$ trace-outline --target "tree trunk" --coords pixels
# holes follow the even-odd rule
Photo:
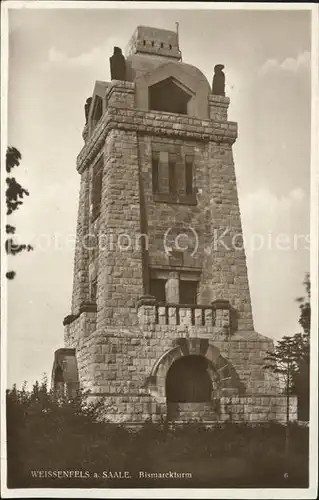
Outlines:
[[[286,422],[285,443],[285,451],[288,456],[289,452],[289,442],[290,436],[289,437],[290,412],[289,414],[290,407],[289,409],[290,403],[290,365],[288,362],[287,371],[287,391],[286,396],[287,394],[287,400],[286,405],[287,403],[286,410]]]

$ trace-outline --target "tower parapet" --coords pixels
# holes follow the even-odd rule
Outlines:
[[[179,48],[178,33],[173,31],[143,26],[138,26],[130,39],[127,49],[127,57],[136,54],[146,54],[159,56],[163,56],[179,60],[181,59],[181,52]]]

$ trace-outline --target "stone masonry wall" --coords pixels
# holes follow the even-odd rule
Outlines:
[[[242,236],[234,166],[231,147],[237,136],[237,124],[227,121],[228,98],[209,98],[210,120],[202,120],[182,115],[134,109],[134,83],[113,81],[107,91],[105,112],[78,156],[77,166],[81,179],[77,234],[80,239],[92,228],[100,237],[112,235],[113,245],[106,244],[98,253],[98,273],[96,311],[83,309],[82,305],[89,301],[90,279],[95,268],[88,251],[78,247],[75,257],[72,317],[65,325],[65,342],[67,347],[75,348],[81,387],[91,390],[91,397],[107,396],[106,416],[114,420],[140,422],[151,416],[155,419],[166,415],[165,378],[174,354],[180,356],[180,341],[191,341],[189,354],[196,353],[203,339],[208,355],[218,352],[218,358],[225,366],[215,365],[221,374],[220,419],[229,414],[229,404],[233,407],[233,419],[241,419],[244,413],[255,415],[254,420],[262,419],[271,401],[261,398],[280,395],[277,381],[262,369],[265,352],[272,349],[272,341],[253,332],[252,318],[244,248],[214,247],[214,229],[218,234],[229,228],[225,243],[235,235]],[[210,326],[173,325],[159,324],[137,313],[137,300],[146,293],[145,267],[169,267],[168,259],[160,245],[165,233],[172,223],[180,223],[192,227],[198,236],[198,248],[194,255],[186,255],[185,268],[201,272],[199,302],[208,306],[213,299],[227,299],[236,310],[238,332],[226,335]],[[172,147],[194,154],[195,188],[195,202],[170,204],[155,197],[152,192],[151,159],[154,146],[160,150]],[[92,166],[102,152],[104,159],[100,217],[90,227],[90,180],[92,176]],[[146,231],[149,236],[148,254],[144,253],[136,238]],[[269,413],[282,416],[284,401],[276,399],[281,411],[274,410]],[[231,396],[240,398],[236,400],[224,399]],[[231,374],[226,376],[225,365]]]
[[[253,328],[244,250],[231,250],[226,253],[223,247],[212,250],[211,232],[215,229],[219,230],[230,227],[233,233],[241,235],[241,229],[235,177],[231,149],[231,145],[237,134],[235,123],[193,119],[178,114],[172,122],[170,113],[158,112],[144,112],[128,109],[134,102],[133,83],[114,82],[108,92],[109,105],[106,112],[80,154],[77,166],[81,172],[88,158],[104,144],[105,167],[104,171],[100,223],[100,232],[114,231],[115,240],[127,233],[134,248],[118,252],[114,263],[114,252],[105,252],[99,256],[98,311],[98,328],[115,322],[110,319],[114,313],[120,322],[132,314],[134,302],[144,291],[145,285],[142,270],[141,253],[137,246],[137,236],[142,232],[140,197],[142,194],[150,243],[149,264],[167,264],[167,257],[159,245],[171,223],[175,221],[192,226],[198,234],[200,248],[195,256],[186,263],[191,267],[203,268],[199,298],[206,304],[217,297],[227,299],[237,308],[239,329],[245,330]],[[165,148],[167,144],[179,144],[183,147],[194,152],[197,201],[195,206],[162,204],[155,202],[151,189],[151,144],[156,142]],[[127,280],[133,267],[135,276]],[[223,193],[221,183],[227,187]],[[115,273],[110,271],[115,265]],[[213,260],[215,268],[211,265]]]
[[[231,397],[222,397],[219,402],[215,401],[202,403],[180,403],[170,404],[170,412],[175,422],[195,420],[209,422],[231,422],[235,423],[246,422],[256,424],[269,421],[275,421],[285,424],[287,419],[286,411],[287,405],[287,400],[285,396],[233,396]],[[289,418],[291,422],[297,420],[297,397],[291,397],[289,404]]]
[[[199,291],[199,302],[207,305],[214,299],[228,299],[237,311],[238,329],[243,330],[253,330],[253,324],[245,254],[242,243],[242,231],[231,145],[209,142],[208,144],[175,139],[139,136],[139,144],[143,185],[143,204],[145,209],[149,248],[148,255],[150,267],[169,267],[169,257],[164,251],[165,236],[176,229],[177,234],[187,233],[187,244],[190,248],[183,253],[184,265],[188,268],[201,271],[201,279]],[[152,191],[151,157],[153,149],[167,151],[179,147],[185,151],[194,155],[194,173],[196,198],[196,204],[158,202]],[[199,247],[194,254],[196,243]]]
[[[89,232],[89,203],[90,181],[90,175],[89,170],[84,170],[81,176],[77,224],[76,235],[76,244],[74,260],[73,283],[73,287],[71,311],[72,314],[77,314],[82,303],[88,301],[89,297],[89,282],[88,269],[89,255],[87,250],[83,246],[83,239]]]
[[[190,231],[190,227],[197,233],[199,246],[198,251],[192,256],[196,241],[188,241],[189,250],[184,253],[183,258],[185,267],[196,269],[201,269],[204,264],[204,238],[208,236],[207,232],[209,228],[205,226],[205,210],[206,194],[205,177],[202,173],[206,168],[208,161],[208,145],[193,141],[184,141],[180,139],[154,137],[139,135],[139,147],[141,163],[141,173],[143,185],[143,202],[145,209],[147,230],[149,238],[149,267],[169,266],[169,256],[164,252],[165,234],[171,229],[173,238],[176,231],[181,233],[186,231],[189,240],[196,238]],[[185,152],[194,154],[194,174],[195,184],[194,188],[197,192],[197,200],[191,204],[178,202],[172,203],[157,201],[158,195],[152,193],[152,151],[175,152],[180,154],[182,166],[184,168],[184,157]]]
[[[85,338],[73,343],[77,351],[77,361],[81,386],[91,391],[91,397],[106,397],[107,410],[105,416],[113,421],[142,421],[151,417],[156,420],[160,415],[166,419],[167,411],[165,394],[147,390],[147,381],[155,364],[165,352],[176,346],[176,340],[168,338],[168,329],[159,325],[149,338],[138,328],[124,328],[120,331],[109,328],[107,337],[94,333]],[[207,420],[228,420],[239,421],[246,420],[254,422],[273,419],[284,422],[286,398],[280,395],[278,387],[272,375],[263,370],[263,356],[266,350],[271,348],[271,341],[263,339],[247,341],[235,338],[228,342],[220,336],[211,335],[210,345],[217,348],[228,364],[235,369],[242,386],[234,388],[238,391],[227,397],[227,391],[221,394],[219,401],[219,413],[212,412],[210,417],[205,413]],[[295,398],[291,398],[291,420],[295,419],[296,405]],[[161,382],[162,373],[160,369],[157,373],[157,383]],[[164,367],[164,382],[168,367]],[[196,417],[195,409],[191,418]],[[178,339],[183,335],[180,331]]]
[[[104,167],[99,234],[112,235],[114,246],[107,245],[99,250],[99,268],[97,298],[97,329],[102,330],[109,324],[130,324],[132,320],[130,314],[135,305],[137,298],[143,294],[142,267],[141,249],[134,243],[140,232],[139,175],[137,143],[136,133],[113,130],[107,137],[104,150],[105,163]]]
[[[190,335],[186,337],[182,327],[175,327],[176,331],[175,335],[168,336],[174,331],[172,327],[158,325],[154,328],[144,326],[143,331],[136,327],[118,329],[109,327],[105,335],[93,332],[83,339],[70,335],[67,347],[75,347],[77,351],[78,365],[80,381],[86,380],[83,374],[89,370],[91,374],[90,388],[94,393],[109,394],[148,393],[145,385],[156,363],[164,353],[178,345],[178,339],[185,338],[195,338],[196,327]],[[211,346],[217,348],[229,367],[235,374],[232,378],[232,384],[237,393],[261,395],[278,394],[279,390],[278,385],[272,374],[263,370],[265,352],[272,349],[272,341],[264,338],[258,339],[245,340],[237,336],[228,341],[221,335],[215,334],[207,328],[207,334],[201,333],[201,338],[206,338]],[[157,373],[158,381],[165,386],[165,378],[171,359],[160,365]],[[158,396],[165,396],[162,388],[158,387]],[[223,377],[228,378],[228,368]],[[77,328],[82,328],[78,322]],[[90,329],[88,323],[85,328]]]
[[[249,287],[245,252],[243,244],[243,239],[235,171],[231,145],[220,145],[210,142],[209,147],[209,172],[208,176],[209,193],[207,197],[209,211],[205,214],[210,222],[209,232],[210,240],[208,247],[212,250],[207,257],[208,262],[205,267],[206,279],[209,284],[210,300],[223,299],[228,299],[237,312],[238,330],[253,330],[253,322]]]
[[[251,397],[221,398],[218,413],[208,404],[178,404],[179,407],[173,416],[175,423],[188,421],[202,421],[209,424],[228,422],[239,423],[245,422],[252,425],[257,425],[264,422],[275,421],[284,424],[286,423],[286,397],[282,396],[274,397],[267,397],[249,396]],[[149,396],[136,395],[131,397],[125,396],[110,395],[105,402],[105,419],[115,423],[141,424],[147,421],[162,422],[167,419],[167,411],[166,404],[157,402]],[[295,396],[290,398],[290,422],[297,421],[297,397]],[[90,400],[95,401],[98,396],[92,396]]]

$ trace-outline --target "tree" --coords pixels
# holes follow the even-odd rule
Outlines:
[[[295,300],[299,303],[300,313],[299,323],[303,329],[303,333],[299,333],[294,336],[296,345],[296,354],[298,357],[298,368],[294,374],[292,382],[294,392],[298,397],[298,418],[301,420],[309,420],[309,407],[310,385],[310,340],[311,318],[311,308],[310,301],[311,295],[310,276],[308,272],[303,283],[306,290],[306,297],[300,297]]]
[[[6,181],[7,186],[6,195],[7,215],[11,215],[15,211],[23,204],[24,196],[29,196],[29,192],[16,181],[15,177],[7,176]],[[9,175],[13,168],[20,166],[21,154],[15,147],[8,147],[6,153],[6,171]],[[5,249],[7,254],[11,255],[15,255],[23,251],[29,251],[33,250],[32,245],[21,244],[17,244],[12,237],[8,237],[5,242]],[[6,224],[6,235],[14,235],[16,231],[15,227],[9,224]],[[9,279],[13,279],[16,273],[13,271],[8,271],[5,276]]]
[[[306,291],[306,297],[300,297],[295,300],[300,304],[300,314],[299,323],[302,327],[305,335],[310,335],[311,321],[311,309],[310,302],[311,294],[310,275],[311,274],[307,273],[303,283],[305,287]]]
[[[292,336],[284,336],[281,341],[278,341],[274,351],[268,352],[265,358],[266,364],[264,368],[269,369],[278,375],[281,380],[287,399],[287,426],[289,426],[289,413],[290,395],[295,394],[298,398],[298,419],[303,420],[309,420],[309,406],[310,358],[310,320],[311,316],[310,299],[310,277],[307,273],[304,282],[306,290],[306,297],[301,297],[296,300],[300,305],[300,315],[299,322],[303,329],[303,333],[297,333]]]
[[[267,351],[265,359],[266,364],[264,365],[264,369],[270,370],[274,373],[277,374],[283,387],[283,391],[287,397],[286,408],[286,440],[285,445],[287,454],[289,451],[289,434],[290,412],[290,397],[293,386],[293,378],[295,373],[298,369],[298,359],[296,355],[296,342],[294,337],[284,336],[282,340],[278,341],[273,351]]]

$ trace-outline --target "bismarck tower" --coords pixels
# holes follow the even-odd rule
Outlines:
[[[133,34],[126,59],[118,46],[110,58],[111,82],[96,81],[92,97],[85,104],[86,123],[83,133],[85,143],[77,159],[77,169],[81,177],[71,313],[64,320],[66,346],[55,353],[52,381],[54,387],[73,392],[79,387],[89,390],[92,398],[105,397],[105,418],[115,422],[138,422],[165,419],[178,421],[196,418],[209,422],[229,420],[259,422],[272,419],[284,422],[286,401],[273,375],[263,369],[265,352],[272,349],[272,340],[255,332],[253,322],[232,149],[237,136],[237,124],[226,119],[229,100],[225,95],[225,78],[222,64],[216,64],[212,88],[200,69],[181,61],[177,32],[140,26]],[[296,400],[291,397],[291,419],[296,418]]]

